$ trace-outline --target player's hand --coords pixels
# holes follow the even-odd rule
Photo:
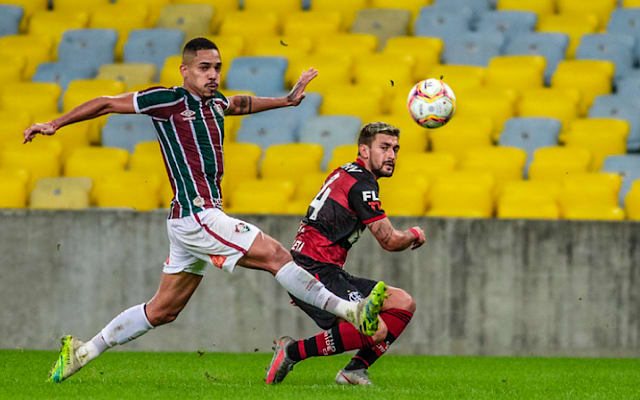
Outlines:
[[[414,241],[411,247],[411,250],[414,250],[418,248],[424,244],[426,240],[426,237],[424,232],[421,227],[416,226],[411,228],[411,230],[417,232],[418,236]]]
[[[287,96],[286,98],[289,105],[293,106],[297,106],[304,99],[306,95],[304,91],[309,82],[313,79],[318,75],[318,71],[314,68],[310,68],[302,73],[299,79]]]
[[[24,138],[23,144],[27,143],[32,141],[34,137],[38,134],[47,135],[52,135],[56,132],[56,128],[53,123],[49,122],[44,123],[37,123],[32,125],[23,132]]]

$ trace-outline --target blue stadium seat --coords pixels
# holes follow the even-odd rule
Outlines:
[[[10,35],[14,35],[18,34],[19,28],[20,23],[23,15],[23,8],[20,6],[0,4],[0,36]]]
[[[226,79],[226,85],[227,89],[236,90],[249,90],[260,96],[275,96],[284,91],[284,77],[288,64],[288,60],[283,57],[236,57],[232,62],[231,66],[227,72]]]
[[[93,66],[85,63],[75,64],[55,62],[47,62],[38,64],[36,72],[32,78],[32,82],[49,82],[58,84],[62,88],[62,93],[59,99],[58,107],[62,110],[62,103],[66,89],[71,81],[81,79],[90,79],[95,77],[96,72]]]
[[[627,97],[616,95],[602,95],[596,97],[589,111],[588,117],[612,118],[623,119],[630,123],[631,128],[627,140],[627,150],[634,151],[640,150],[640,115],[637,110],[639,106],[634,103]]]
[[[445,45],[442,57],[443,62],[449,64],[461,64],[483,66],[488,66],[490,59],[501,54],[504,42],[504,36],[499,33],[490,33],[468,32],[466,33],[460,33],[452,37],[444,38]]]
[[[184,40],[184,32],[176,29],[158,29],[139,29],[131,31],[124,48],[124,61],[134,63],[150,63],[156,65],[157,74],[156,79],[158,79],[165,63],[166,59],[171,56],[180,54]]]
[[[562,124],[559,120],[550,118],[520,117],[507,119],[499,138],[499,145],[502,146],[516,147],[527,151],[527,161],[525,165],[525,178],[528,174],[528,168],[533,159],[534,152],[539,148],[544,147],[557,146],[558,142],[558,137],[562,128]]]
[[[148,116],[139,114],[131,114],[129,115],[110,115],[102,131],[102,145],[106,147],[112,147],[123,148],[132,154],[137,143],[141,142],[156,141],[156,131],[151,120]]]
[[[498,32],[503,34],[507,41],[516,34],[521,33],[526,33],[534,31],[538,18],[536,13],[523,11],[493,11],[480,14],[480,19],[476,25],[476,30],[480,32]]]
[[[509,39],[504,53],[510,55],[524,54],[539,55],[544,56],[547,62],[544,75],[546,84],[550,84],[551,78],[559,62],[565,59],[565,55],[569,44],[569,38],[567,34],[561,33],[521,33]]]
[[[636,39],[636,44],[634,52],[637,61],[640,59],[640,8],[619,8],[612,11],[607,27],[607,33],[618,33],[630,35]]]
[[[311,143],[317,143],[323,146],[324,150],[322,164],[322,170],[326,169],[327,165],[333,154],[333,150],[336,146],[356,143],[358,133],[362,123],[359,117],[332,115],[330,116],[319,116],[309,119],[303,124],[300,134],[300,142]]]
[[[296,139],[301,126],[305,121],[318,115],[319,108],[322,101],[322,96],[317,93],[306,93],[305,99],[296,107],[288,107],[275,109],[266,111],[253,115],[253,117],[268,118],[279,118],[292,119],[295,121],[294,130],[294,134]],[[277,97],[285,97],[289,92],[282,92]]]
[[[445,38],[450,37],[454,37],[462,32],[469,31],[471,27],[471,13],[457,12],[449,10],[441,9],[434,7],[422,7],[420,13],[414,24],[414,36],[437,37]]]
[[[616,65],[614,79],[617,80],[627,75],[633,67],[634,61],[635,38],[626,34],[620,34],[606,33],[604,34],[589,34],[582,36],[581,40],[576,53],[576,59],[594,59],[611,61]]]
[[[89,67],[94,69],[94,75],[97,74],[99,67],[104,64],[109,64],[114,62],[114,48],[116,44],[118,35],[116,30],[112,29],[75,29],[73,30],[68,30],[64,33],[61,41],[58,46],[58,62],[65,65],[80,65]]]
[[[634,70],[625,75],[625,77],[615,82],[616,91],[617,95],[628,98],[632,101],[639,105],[640,101],[640,98],[638,98],[638,94],[640,94],[640,70]]]
[[[272,145],[296,142],[295,129],[297,122],[295,118],[291,116],[287,117],[280,114],[278,118],[266,118],[257,114],[242,118],[241,126],[236,135],[236,142],[245,142],[257,144],[264,149]]]
[[[468,17],[471,22],[476,21],[482,13],[490,10],[490,3],[486,0],[478,0],[474,1],[464,0],[435,0],[432,7],[438,10],[446,11],[463,14]],[[427,12],[430,7],[422,7],[419,13]]]
[[[622,184],[619,193],[619,204],[624,207],[624,200],[630,189],[632,183],[636,180],[640,179],[640,155],[616,155],[605,158],[601,171],[606,172],[615,172],[621,174],[623,178]]]

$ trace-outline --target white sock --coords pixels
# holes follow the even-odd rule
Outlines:
[[[131,307],[122,312],[117,316],[92,339],[87,342],[76,351],[76,355],[83,366],[98,356],[109,348],[119,344],[124,344],[144,334],[153,327],[149,322],[144,311],[145,303]]]
[[[336,315],[347,320],[351,320],[350,316],[355,315],[357,303],[347,301],[331,293],[322,283],[301,267],[291,261],[282,267],[275,276],[276,279],[289,293],[307,303]]]

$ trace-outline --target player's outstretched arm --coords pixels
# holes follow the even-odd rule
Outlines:
[[[81,121],[95,118],[110,113],[119,113],[126,114],[135,113],[133,101],[134,93],[126,93],[116,96],[104,96],[93,99],[81,104],[65,114],[54,120],[44,123],[37,123],[32,125],[23,132],[24,136],[24,143],[31,142],[36,134],[52,135],[60,128],[66,125]]]
[[[303,72],[297,82],[287,96],[278,98],[268,97],[259,97],[244,95],[231,96],[229,99],[229,108],[224,112],[228,115],[237,115],[255,113],[271,109],[299,105],[306,95],[304,91],[309,82],[317,76],[318,71],[312,68]]]
[[[421,246],[425,241],[425,235],[423,230],[419,227],[413,227],[403,231],[396,230],[389,219],[386,217],[368,224],[367,226],[373,234],[383,249],[390,251],[400,251],[404,250],[410,246],[412,250]]]

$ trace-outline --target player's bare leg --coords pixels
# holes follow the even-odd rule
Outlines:
[[[256,238],[246,254],[238,261],[238,265],[249,268],[265,270],[271,272],[279,283],[290,293],[305,302],[323,310],[327,311],[344,319],[355,325],[363,334],[371,336],[378,330],[378,315],[382,308],[386,296],[384,283],[380,282],[369,297],[359,303],[346,301],[327,290],[323,284],[305,270],[293,262],[291,255],[280,243],[268,235],[261,233]]]
[[[153,298],[146,304],[139,304],[124,311],[117,316],[91,340],[85,343],[70,335],[62,337],[62,347],[56,362],[49,373],[49,381],[59,383],[71,376],[92,360],[108,349],[118,344],[124,344],[142,335],[154,327],[174,321],[186,305],[191,296],[200,283],[202,276],[185,272],[174,274],[163,274],[157,291]]]

